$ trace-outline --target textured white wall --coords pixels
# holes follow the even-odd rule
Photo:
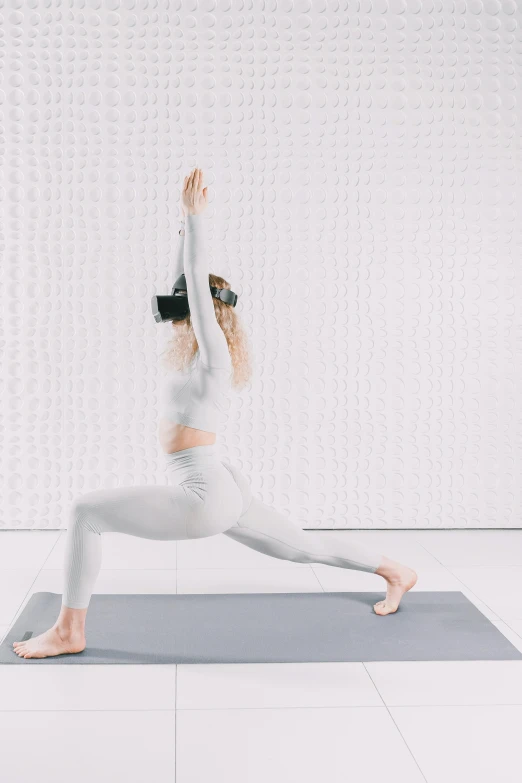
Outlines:
[[[151,294],[171,290],[170,263],[177,238],[179,186],[194,164],[204,168],[212,202],[206,217],[211,270],[229,277],[254,349],[255,374],[251,388],[234,397],[218,437],[222,450],[251,480],[253,491],[309,528],[512,527],[521,526],[522,422],[521,222],[522,6],[512,0],[460,2],[213,2],[75,2],[51,6],[34,1],[0,4],[3,43],[0,72],[1,421],[0,475],[4,484],[0,528],[65,528],[71,501],[77,494],[101,487],[167,482],[157,438],[159,361],[170,327],[154,323],[150,307]]]

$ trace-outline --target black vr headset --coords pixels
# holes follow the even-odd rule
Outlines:
[[[177,321],[183,320],[190,312],[187,294],[186,279],[184,273],[176,279],[170,296],[153,296],[151,302],[153,315],[156,322]],[[212,296],[233,307],[236,306],[238,295],[233,292],[229,289],[221,289],[209,285]]]

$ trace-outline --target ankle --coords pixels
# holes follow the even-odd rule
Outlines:
[[[383,556],[381,564],[375,573],[381,576],[391,583],[400,581],[404,571],[404,567],[399,563]]]
[[[69,638],[74,637],[83,636],[85,628],[84,624],[75,623],[71,623],[67,624],[56,622],[54,628],[57,632],[61,638]]]
[[[85,615],[82,610],[81,614],[76,610],[73,611],[69,609],[61,612],[54,625],[54,628],[62,635],[70,636],[84,633],[85,625]]]

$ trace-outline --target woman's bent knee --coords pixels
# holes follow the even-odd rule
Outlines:
[[[69,518],[69,527],[80,526],[84,527],[95,532],[100,532],[94,520],[95,518],[94,512],[98,505],[94,497],[90,497],[93,493],[87,493],[77,497],[73,502],[71,506]]]

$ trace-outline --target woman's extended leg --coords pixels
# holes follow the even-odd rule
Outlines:
[[[376,614],[388,614],[397,610],[402,595],[416,583],[418,577],[413,570],[385,557],[378,552],[355,541],[349,533],[335,533],[303,529],[283,514],[253,496],[245,477],[231,464],[223,460],[223,465],[230,471],[242,494],[243,508],[241,516],[233,526],[223,533],[227,536],[260,552],[280,559],[303,563],[321,563],[338,567],[375,573],[386,579],[388,586],[386,599],[374,605]]]

